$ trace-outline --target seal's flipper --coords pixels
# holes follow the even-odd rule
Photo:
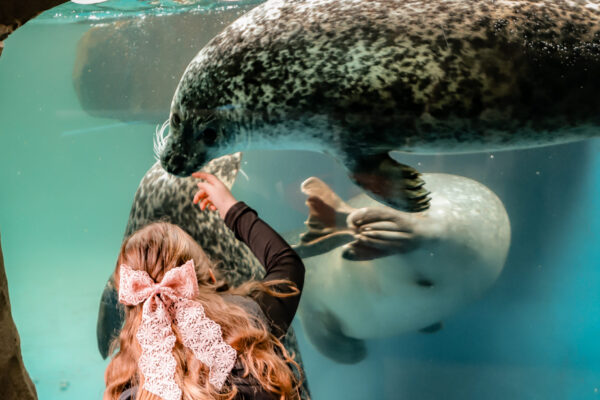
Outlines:
[[[348,214],[354,210],[354,208],[345,203],[325,182],[316,177],[310,177],[301,184],[301,191],[310,197],[318,197],[328,206],[336,212],[342,214]],[[345,220],[340,220],[336,220],[337,224],[345,227]]]
[[[363,340],[352,338],[343,334],[338,318],[329,311],[318,311],[311,307],[304,307],[303,314],[302,323],[307,336],[313,345],[324,355],[337,362],[345,364],[352,364],[360,362],[365,358],[367,353],[366,346]]]
[[[97,323],[97,344],[102,357],[106,359],[109,355],[111,343],[119,334],[125,319],[123,306],[118,301],[118,295],[114,286],[114,282],[111,276],[104,288],[101,299]]]
[[[341,200],[329,186],[319,179],[315,177],[310,177],[301,184],[301,191],[309,196],[306,202],[309,209],[309,216],[305,224],[309,230],[300,236],[300,244],[294,247],[297,253],[304,258],[322,254],[334,248],[350,242],[354,240],[354,235],[353,231],[348,229],[346,222],[348,215],[355,210]]]
[[[414,228],[415,222],[414,214],[392,209],[388,207],[365,207],[352,212],[347,219],[348,226],[354,230],[356,240],[346,245],[342,254],[345,259],[356,261],[366,261],[399,253],[406,253],[413,250],[419,246],[421,239],[415,232]]]
[[[242,157],[242,152],[232,153],[212,160],[202,168],[202,171],[213,174],[219,178],[229,189],[231,189],[239,171]],[[191,179],[195,181],[195,178],[184,178],[187,179]]]
[[[314,177],[310,177],[302,183],[301,188],[302,192],[309,196],[306,203],[309,209],[309,217],[305,224],[309,227],[309,232],[303,236],[303,241],[309,241],[316,237],[320,237],[339,229],[346,229],[346,217],[355,210],[348,205],[326,184],[318,178]]]
[[[386,207],[370,207],[355,209],[347,204],[328,186],[322,181],[315,177],[310,177],[301,186],[302,191],[309,196],[306,203],[309,208],[309,216],[305,224],[309,230],[300,236],[300,244],[293,247],[302,258],[319,255],[329,251],[334,248],[344,245],[343,257],[348,260],[361,261],[371,260],[397,253],[413,250],[419,243],[413,231],[414,219],[412,213],[408,213]]]
[[[304,259],[305,258],[316,256],[327,252],[333,249],[347,244],[355,240],[353,235],[351,233],[340,232],[327,235],[309,242],[291,246],[299,256]]]
[[[399,163],[390,157],[387,153],[355,157],[348,166],[351,179],[375,198],[394,208],[411,212],[418,212],[428,209],[430,200],[429,193],[424,187],[425,182],[420,177],[420,173],[412,167]]]

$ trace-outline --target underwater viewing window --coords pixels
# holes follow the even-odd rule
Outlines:
[[[216,274],[233,287],[265,272],[253,250],[239,241],[216,212],[202,211],[192,203],[198,179],[189,176],[202,168],[213,173],[293,247],[307,269],[300,305],[284,344],[295,355],[303,373],[302,400],[418,399],[590,399],[600,396],[600,139],[600,97],[600,1],[376,0],[239,0],[111,0],[94,4],[63,3],[40,14],[6,37],[0,59],[0,235],[10,301],[0,305],[11,313],[19,336],[23,362],[40,400],[102,398],[105,389],[104,374],[124,319],[112,276],[123,239],[152,221],[167,220],[185,229],[217,263]],[[0,344],[11,329],[9,314],[3,314]],[[18,398],[8,386],[0,389],[0,398]]]

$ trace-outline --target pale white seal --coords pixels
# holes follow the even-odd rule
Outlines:
[[[350,363],[360,361],[366,354],[363,339],[391,336],[409,331],[438,329],[438,323],[479,297],[492,286],[502,271],[508,253],[511,229],[508,216],[502,203],[489,188],[471,179],[447,174],[423,174],[431,190],[431,205],[428,210],[417,213],[402,212],[381,204],[364,194],[355,197],[346,204],[324,183],[317,178],[310,178],[303,183],[302,189],[308,196],[310,215],[307,222],[308,232],[302,235],[301,243],[295,248],[303,258],[307,270],[304,291],[299,314],[307,336],[322,353],[340,362]]]

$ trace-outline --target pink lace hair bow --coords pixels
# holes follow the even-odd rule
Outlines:
[[[142,350],[138,365],[145,379],[144,389],[166,400],[181,400],[182,391],[175,381],[176,362],[172,352],[176,339],[171,327],[171,323],[176,324],[181,335],[183,344],[192,351],[195,357],[210,368],[209,382],[220,390],[234,365],[237,358],[237,352],[223,340],[220,326],[207,317],[201,304],[192,300],[198,295],[198,286],[193,259],[183,265],[168,271],[160,283],[155,283],[145,271],[134,270],[125,264],[120,266],[120,280],[119,301],[126,305],[136,305],[144,301],[142,320],[136,336]]]

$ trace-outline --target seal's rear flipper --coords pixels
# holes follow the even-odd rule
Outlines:
[[[328,185],[318,178],[311,177],[302,182],[301,189],[304,194],[308,195],[307,204],[309,208],[309,217],[306,223],[310,228],[321,229],[328,229],[333,230],[337,228],[346,228],[346,219],[349,214],[355,210],[344,202]]]
[[[313,308],[308,307],[304,307],[301,320],[306,334],[310,341],[322,354],[339,363],[348,364],[353,364],[361,361],[365,358],[367,353],[365,344],[363,340],[352,338],[343,334],[338,318],[329,311],[318,311]]]
[[[305,223],[307,227],[307,231],[300,236],[300,244],[292,247],[303,258],[314,256],[324,253],[334,248],[354,241],[354,232],[347,227],[346,219],[355,209],[343,202],[327,184],[315,177],[310,177],[302,183],[301,188],[303,193],[309,196],[306,202],[309,209],[309,217]]]
[[[350,178],[375,198],[394,208],[410,212],[418,212],[428,209],[430,200],[429,193],[423,186],[425,182],[420,178],[420,173],[412,167],[399,163],[390,157],[387,153],[373,155],[359,156],[351,160],[347,166],[351,172]]]
[[[411,251],[419,245],[418,237],[414,233],[413,227],[414,223],[413,214],[400,211],[381,206],[355,209],[342,201],[324,182],[315,177],[311,177],[302,184],[302,191],[309,196],[306,203],[309,208],[309,216],[306,223],[308,230],[300,236],[300,244],[292,246],[301,257],[305,258],[322,254],[340,246],[344,246],[343,258],[355,261],[366,261],[388,256],[396,253]]]

